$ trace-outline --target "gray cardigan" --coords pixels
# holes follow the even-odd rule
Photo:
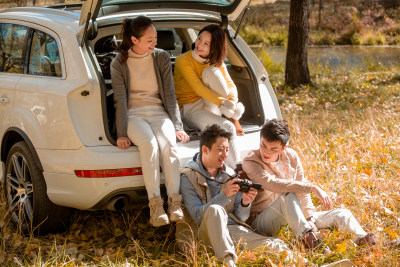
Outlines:
[[[163,105],[171,120],[174,125],[176,131],[183,130],[183,126],[180,115],[179,108],[176,101],[175,90],[170,59],[168,53],[160,49],[154,49],[153,53],[152,53],[159,91]],[[126,63],[121,65],[120,59],[122,55],[118,54],[111,63],[111,71],[112,85],[114,93],[114,101],[116,112],[116,119],[117,137],[127,137],[128,105],[129,83],[130,85],[129,76],[129,71]]]

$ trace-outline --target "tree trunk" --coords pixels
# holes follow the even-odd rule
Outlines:
[[[319,9],[318,18],[319,16],[318,21],[318,29],[320,29],[321,25],[321,16],[323,5],[322,0],[319,0]]]
[[[307,55],[308,35],[310,27],[309,20],[309,0],[291,0],[290,5],[289,33],[288,40],[285,74],[285,84],[294,88],[300,85],[309,84],[311,83],[307,59]]]

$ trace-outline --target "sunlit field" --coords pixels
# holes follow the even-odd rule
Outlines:
[[[348,259],[358,266],[397,266],[400,261],[399,247],[386,247],[386,243],[399,238],[400,174],[400,76],[395,71],[370,74],[352,73],[313,77],[313,85],[294,89],[284,88],[281,75],[271,77],[272,84],[276,88],[283,116],[290,124],[292,136],[290,146],[299,152],[308,180],[319,184],[331,195],[335,202],[335,207],[344,207],[350,209],[366,230],[377,234],[380,245],[373,247],[356,247],[348,233],[338,232],[334,228],[319,232],[333,252],[326,256],[306,252],[288,229],[283,227],[279,235],[295,251],[313,263],[319,265],[330,263],[342,259]],[[182,254],[177,250],[174,241],[174,225],[157,228],[148,226],[148,209],[136,210],[125,212],[95,212],[79,211],[75,213],[71,225],[66,232],[39,237],[32,236],[22,236],[11,222],[3,196],[0,206],[0,265],[41,266],[59,265],[74,266],[78,265],[123,266],[212,266],[219,265],[211,250],[200,244],[193,248],[193,253]],[[239,266],[256,266],[301,265],[290,261],[285,261],[285,255],[275,255],[264,249],[253,251],[242,251],[238,249]],[[314,197],[315,204],[318,208],[320,204]]]
[[[308,180],[321,186],[333,198],[335,208],[347,208],[351,211],[366,231],[375,233],[380,241],[377,246],[358,247],[351,241],[350,234],[332,229],[321,230],[318,234],[333,251],[327,256],[306,251],[287,227],[282,228],[277,237],[285,241],[296,254],[308,259],[310,266],[320,266],[344,259],[348,259],[357,266],[400,266],[400,245],[389,247],[388,242],[400,240],[400,72],[398,66],[385,67],[365,59],[367,73],[355,70],[351,72],[335,72],[325,65],[309,65],[313,84],[292,89],[285,87],[283,78],[284,66],[275,64],[265,53],[260,58],[270,74],[269,78],[276,91],[283,118],[289,122],[291,133],[290,146],[299,153]],[[174,242],[175,224],[154,229],[148,224],[149,208],[119,212],[103,211],[76,211],[71,219],[71,223],[65,232],[42,236],[22,235],[12,222],[1,187],[0,190],[0,266],[218,266],[222,266],[215,257],[211,249],[200,243],[194,244],[191,252],[181,253]],[[311,32],[311,41],[315,44],[334,44],[342,41],[346,44],[370,44],[381,44],[398,45],[400,41],[399,11],[392,10],[390,20],[377,17],[375,13],[350,12],[346,18],[350,20],[354,14],[363,14],[349,25],[360,31],[347,28],[330,38],[329,29],[322,33]],[[305,266],[299,258],[288,259],[285,254],[277,255],[264,248],[251,251],[242,250],[237,247],[238,266]],[[285,45],[287,41],[287,29],[281,26],[279,21],[268,36],[257,27],[269,28],[265,25],[249,24],[243,27],[242,32],[248,42],[276,45]],[[378,27],[382,24],[378,35],[371,29],[362,30],[356,27],[369,17],[374,18]],[[51,4],[56,1],[37,0],[38,4]],[[313,196],[317,209],[321,209],[321,203]],[[311,14],[312,25],[316,25],[316,14]],[[328,19],[320,26],[325,29],[330,25]],[[353,34],[347,37],[345,30]],[[6,7],[0,3],[0,9]],[[328,13],[328,8],[323,12]]]

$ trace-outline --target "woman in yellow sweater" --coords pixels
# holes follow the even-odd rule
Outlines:
[[[175,92],[181,112],[183,121],[190,127],[202,130],[211,124],[217,124],[232,132],[233,136],[230,143],[230,156],[227,163],[230,166],[235,167],[240,161],[240,157],[239,152],[235,145],[236,135],[244,135],[244,132],[238,121],[244,112],[244,107],[242,103],[238,102],[238,95],[236,87],[231,78],[227,70],[224,60],[226,56],[226,36],[222,28],[217,25],[208,25],[201,30],[191,50],[177,57],[175,63],[174,79],[175,85]]]

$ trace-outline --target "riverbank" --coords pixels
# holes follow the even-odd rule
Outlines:
[[[308,46],[308,63],[311,75],[327,75],[331,73],[364,72],[399,71],[400,61],[400,46],[391,46],[387,45],[381,46],[359,46],[342,45],[338,46]],[[285,68],[287,47],[281,46],[268,46],[260,44],[250,46],[259,58],[266,68],[269,74],[282,74]]]

